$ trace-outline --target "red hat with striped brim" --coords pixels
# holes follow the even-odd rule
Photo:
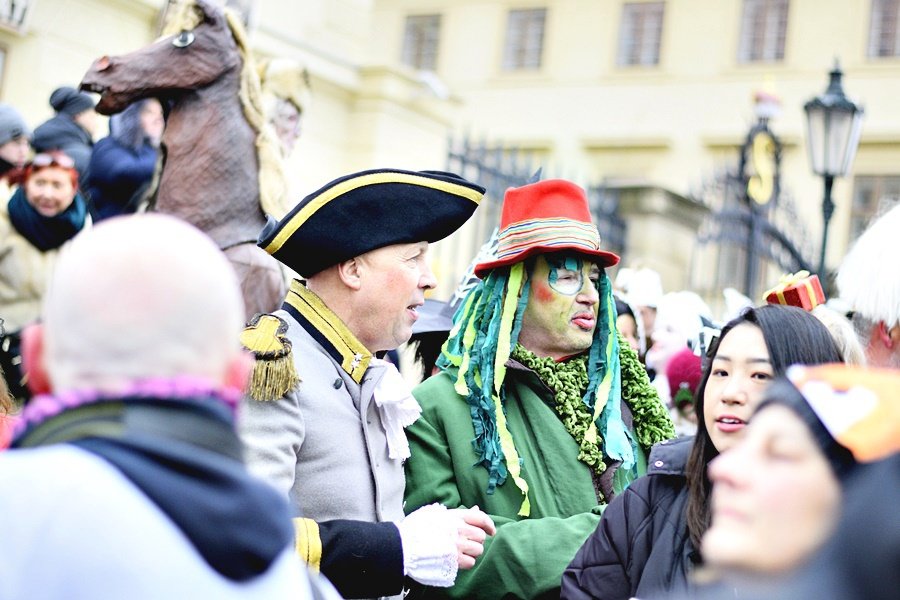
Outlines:
[[[496,259],[476,265],[474,274],[483,278],[489,270],[519,262],[534,254],[564,251],[573,251],[590,259],[602,267],[615,266],[619,261],[619,256],[613,253],[600,250],[600,235],[592,219],[586,194],[582,188],[566,180],[546,180],[506,190],[502,211]]]

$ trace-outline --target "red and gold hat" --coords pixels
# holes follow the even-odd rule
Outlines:
[[[582,188],[566,180],[547,180],[506,190],[503,204],[496,259],[476,265],[474,274],[483,278],[490,270],[519,262],[534,254],[564,251],[573,251],[592,260],[602,267],[615,266],[620,260],[616,254],[600,250],[600,235],[592,219],[586,194]]]

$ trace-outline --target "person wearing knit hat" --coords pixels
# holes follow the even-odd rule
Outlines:
[[[73,159],[81,181],[87,181],[89,163],[93,147],[93,139],[98,127],[98,115],[94,109],[96,101],[91,95],[66,86],[55,89],[50,97],[49,103],[57,115],[35,128],[32,143],[36,152],[46,152],[59,149]]]
[[[895,600],[900,589],[900,515],[897,509],[897,499],[900,495],[900,453],[895,453],[872,464],[861,465],[844,487],[841,516],[834,532],[824,547],[805,564],[784,578],[768,579],[768,584],[754,594],[742,593],[741,597],[747,600],[795,600],[801,598],[813,598],[833,600]],[[698,597],[711,599],[734,598],[733,585],[731,593]]]
[[[666,375],[672,398],[672,405],[670,409],[675,425],[676,435],[681,436],[693,435],[696,431],[697,416],[694,410],[694,396],[702,376],[701,359],[694,351],[686,347],[670,357],[666,367]]]
[[[29,140],[31,132],[18,110],[8,104],[0,103],[0,178],[6,181],[11,172],[18,169],[22,169],[27,161],[30,149]],[[3,199],[7,198],[9,194],[4,191],[0,191]]]
[[[74,117],[84,112],[94,108],[96,102],[89,94],[78,91],[71,87],[66,86],[55,89],[50,97],[50,103],[57,113],[65,114]]]
[[[422,417],[408,429],[412,455],[406,465],[406,511],[438,501],[449,506],[480,506],[498,522],[497,534],[485,542],[485,551],[471,571],[461,573],[452,589],[426,591],[430,597],[483,598],[535,598],[558,594],[562,572],[587,535],[596,527],[602,507],[646,469],[645,452],[655,443],[675,436],[673,426],[634,351],[618,334],[612,284],[604,269],[618,263],[620,257],[603,249],[584,189],[567,180],[547,180],[508,189],[504,198],[496,253],[473,267],[481,281],[467,293],[455,315],[453,328],[437,364],[441,371],[412,390],[422,406]]]
[[[672,406],[672,398],[675,391],[670,389],[665,375],[668,362],[675,353],[686,347],[697,348],[700,332],[706,327],[712,324],[711,310],[705,301],[695,292],[688,290],[682,290],[664,294],[657,304],[654,328],[651,336],[652,344],[648,349],[645,356],[645,362],[653,384],[657,389],[661,400],[668,406]]]

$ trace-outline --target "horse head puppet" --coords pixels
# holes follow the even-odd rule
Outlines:
[[[228,10],[223,11],[205,0],[189,0],[178,4],[160,39],[141,49],[119,56],[104,56],[95,61],[82,80],[81,89],[101,94],[96,109],[104,115],[119,112],[135,101],[156,96],[169,111],[162,142],[164,160],[154,209],[180,217],[207,233],[231,259],[241,280],[248,315],[276,309],[286,290],[278,263],[254,244],[269,214],[278,219],[288,211],[285,205],[286,185],[277,142],[263,114],[259,79],[240,20]]]
[[[102,57],[95,61],[82,80],[80,88],[100,94],[97,111],[111,115],[146,97],[157,97],[169,111],[162,141],[164,160],[155,209],[182,217],[210,235],[223,249],[243,242],[254,242],[265,223],[265,212],[279,219],[286,211],[284,181],[277,144],[270,129],[265,126],[258,75],[241,24],[230,11],[224,11],[204,0],[192,0],[179,4],[166,26],[163,36],[152,44],[126,55]]]

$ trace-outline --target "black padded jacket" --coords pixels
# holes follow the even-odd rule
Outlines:
[[[622,493],[615,497],[606,509],[596,530],[585,542],[563,574],[561,598],[571,600],[594,598],[605,600],[658,597],[667,593],[688,591],[688,576],[698,558],[687,532],[685,515],[688,493],[686,483],[685,468],[693,441],[692,437],[666,441],[655,445],[651,451],[646,475],[636,480]]]

